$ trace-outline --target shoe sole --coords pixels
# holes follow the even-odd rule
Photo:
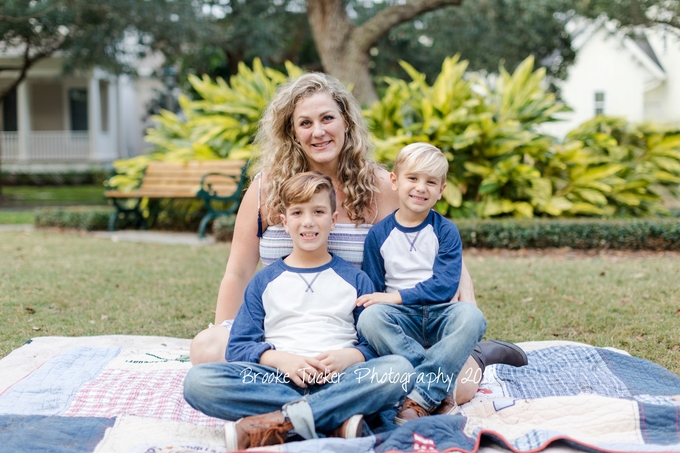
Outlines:
[[[239,451],[238,442],[238,438],[236,430],[236,422],[231,421],[227,421],[224,426],[224,430],[226,447],[226,451],[228,452]]]
[[[344,439],[350,439],[362,437],[363,431],[363,415],[357,414],[349,418],[345,431]]]

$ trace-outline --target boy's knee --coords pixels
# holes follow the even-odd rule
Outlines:
[[[463,315],[467,323],[472,326],[476,326],[481,329],[485,331],[486,329],[486,320],[484,315],[481,311],[476,305],[468,303],[462,303],[461,307],[463,311]]]
[[[357,325],[357,329],[361,330],[362,328],[369,330],[379,325],[389,321],[389,305],[383,304],[376,304],[365,308],[361,313]]]

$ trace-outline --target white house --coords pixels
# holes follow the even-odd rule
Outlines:
[[[561,138],[569,131],[598,114],[624,117],[633,122],[650,121],[680,125],[680,41],[677,36],[661,27],[641,30],[633,37],[625,34],[606,19],[592,21],[576,18],[569,22],[568,29],[572,37],[572,44],[576,52],[576,60],[569,69],[567,79],[559,84],[563,100],[574,112],[562,115],[564,121],[546,125],[544,131]]]
[[[143,61],[138,68],[141,77],[133,79],[127,76],[114,76],[96,68],[90,71],[66,76],[62,74],[63,57],[56,56],[40,61],[29,70],[27,77],[1,106],[0,151],[3,171],[48,171],[81,170],[91,167],[102,167],[117,159],[137,156],[146,146],[143,140],[145,126],[144,121],[146,105],[154,94],[154,89],[161,90],[163,84],[152,75],[163,61],[151,58]],[[0,67],[10,68],[19,66],[20,57],[7,53],[0,56]],[[1,71],[0,76],[0,87],[5,87],[18,76],[18,71]]]

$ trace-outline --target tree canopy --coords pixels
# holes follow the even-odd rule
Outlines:
[[[0,67],[0,71],[11,71],[10,83],[0,88],[0,101],[25,78],[29,69],[41,60],[57,54],[64,57],[64,70],[69,71],[88,68],[96,65],[115,73],[134,73],[133,62],[152,51],[159,51],[172,60],[182,53],[182,43],[198,40],[201,28],[195,25],[200,18],[194,2],[166,0],[145,1],[127,0],[2,0],[0,11],[0,53],[18,55],[17,64]]]

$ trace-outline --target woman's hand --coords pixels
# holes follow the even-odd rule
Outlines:
[[[451,302],[467,302],[476,305],[476,301],[474,291],[472,279],[463,261],[462,263],[461,276],[458,289]]]
[[[339,377],[339,374],[352,365],[365,361],[365,358],[361,352],[355,348],[347,348],[343,349],[326,351],[314,357],[324,366],[323,370],[325,377],[324,382],[336,382]]]
[[[260,357],[260,364],[276,368],[299,387],[305,388],[309,385],[325,382],[323,375],[326,367],[321,361],[316,358],[307,357],[295,354],[274,350],[267,350]]]

